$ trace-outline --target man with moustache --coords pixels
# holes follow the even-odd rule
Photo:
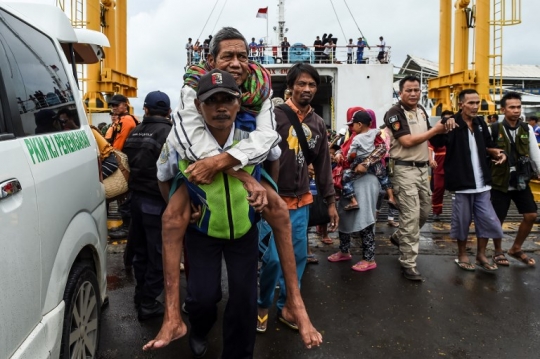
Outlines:
[[[400,211],[400,227],[390,238],[390,242],[399,247],[400,255],[399,261],[405,278],[414,281],[424,281],[416,266],[416,260],[418,255],[420,235],[420,229],[428,218],[431,206],[431,193],[428,177],[428,163],[429,157],[428,140],[440,133],[454,128],[455,123],[452,118],[443,125],[440,120],[433,128],[429,123],[429,117],[423,107],[418,104],[421,95],[420,80],[414,76],[405,76],[399,83],[399,89],[400,101],[390,109],[385,115],[384,121],[391,131],[391,139],[389,171]]]
[[[494,271],[498,269],[497,265],[489,262],[485,254],[486,249],[489,238],[500,241],[503,235],[502,229],[490,201],[490,191],[492,182],[490,165],[487,159],[488,155],[492,157],[493,167],[499,166],[507,159],[503,151],[497,148],[489,133],[488,126],[482,118],[477,116],[480,105],[480,97],[475,89],[465,89],[458,94],[460,112],[453,116],[458,127],[449,133],[437,135],[430,140],[431,144],[436,147],[446,146],[446,155],[444,163],[444,178],[446,189],[455,193],[455,197],[452,203],[452,213],[450,237],[457,240],[458,248],[458,257],[455,261],[459,268],[469,271],[475,271],[475,265],[469,261],[466,247],[470,224],[474,216],[477,244],[476,265],[486,271]]]
[[[300,283],[307,261],[307,231],[309,215],[309,206],[313,201],[309,186],[308,161],[313,165],[318,192],[327,202],[330,221],[329,231],[336,230],[339,220],[335,202],[335,193],[331,171],[331,164],[324,120],[316,114],[310,104],[314,97],[320,82],[320,77],[316,69],[308,64],[300,63],[290,67],[286,78],[287,86],[292,95],[286,102],[275,109],[277,131],[283,139],[279,144],[281,151],[278,185],[278,193],[287,205],[293,230],[293,243],[298,279]],[[267,318],[269,308],[273,304],[274,292],[277,283],[280,282],[280,294],[277,303],[279,320],[292,329],[298,330],[297,323],[286,318],[281,313],[289,294],[285,288],[274,240],[270,238],[268,245],[263,255],[259,281],[260,292],[259,299],[259,324],[257,329],[260,333],[266,331],[267,322],[261,319]],[[295,116],[301,127],[309,147],[309,153],[305,153],[293,122]],[[260,226],[261,238],[271,230],[263,221]]]

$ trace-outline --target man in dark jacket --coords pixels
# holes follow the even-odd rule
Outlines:
[[[463,270],[474,271],[475,267],[469,260],[466,250],[466,244],[470,225],[474,215],[477,246],[476,265],[487,271],[493,271],[498,269],[496,264],[490,264],[485,254],[486,248],[489,238],[500,239],[503,235],[500,223],[490,201],[491,177],[488,155],[492,157],[495,167],[507,160],[504,152],[497,148],[492,140],[487,126],[481,117],[476,117],[480,104],[480,97],[474,89],[465,89],[459,95],[459,104],[461,111],[453,117],[458,127],[451,132],[433,137],[431,142],[435,147],[446,146],[446,155],[444,167],[446,190],[455,191],[455,198],[453,202],[450,238],[457,238],[458,248],[458,258],[454,261]]]
[[[131,132],[123,148],[129,160],[130,171],[129,188],[132,192],[131,203],[132,220],[128,240],[132,246],[134,254],[133,265],[136,282],[134,301],[138,308],[138,320],[143,320],[162,315],[165,310],[160,296],[163,291],[163,279],[161,223],[161,217],[167,204],[162,197],[158,185],[156,163],[158,159],[163,145],[171,129],[171,124],[169,117],[171,111],[169,98],[165,93],[158,91],[153,91],[146,96],[144,104],[144,117],[142,123]]]

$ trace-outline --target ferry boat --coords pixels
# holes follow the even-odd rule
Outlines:
[[[393,66],[390,62],[390,48],[386,47],[383,61],[378,61],[379,47],[364,48],[364,63],[356,64],[356,47],[353,48],[353,63],[347,63],[347,46],[336,46],[328,61],[324,63],[317,58],[314,47],[309,44],[295,43],[289,48],[287,62],[283,59],[280,45],[285,35],[284,0],[278,0],[279,18],[277,30],[278,34],[278,45],[263,44],[263,47],[253,48],[250,52],[250,59],[261,63],[271,74],[273,96],[284,98],[284,93],[286,89],[286,76],[289,69],[296,63],[302,62],[312,64],[318,71],[321,77],[321,83],[311,104],[314,109],[324,120],[328,128],[337,131],[347,123],[346,114],[348,108],[358,106],[375,111],[377,126],[382,125],[385,112],[397,101],[393,87]],[[203,46],[200,46],[193,56],[192,63],[198,63],[204,55]],[[358,39],[353,39],[354,45]]]

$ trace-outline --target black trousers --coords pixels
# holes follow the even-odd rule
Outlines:
[[[189,254],[190,273],[186,303],[192,333],[198,337],[206,337],[217,319],[217,304],[222,298],[221,278],[222,258],[224,258],[227,270],[229,297],[225,310],[223,324],[223,359],[245,359],[253,357],[256,332],[257,314],[257,272],[258,250],[258,235],[257,226],[253,225],[249,232],[241,238],[234,240],[225,240],[213,238],[191,229],[186,234],[186,247]]]
[[[144,301],[150,302],[160,295],[163,290],[162,236],[162,229],[161,218],[166,206],[165,201],[161,198],[149,196],[139,192],[133,192],[131,198],[131,210],[132,220],[129,235],[129,241],[134,254],[133,263],[133,267],[136,283],[135,296]]]

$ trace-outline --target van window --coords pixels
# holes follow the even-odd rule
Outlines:
[[[25,23],[0,10],[0,42],[6,52],[9,69],[3,72],[4,78],[11,81],[12,91],[10,92],[15,98],[20,116],[24,133],[17,136],[24,136],[77,129],[80,125],[68,76],[58,53],[52,41],[43,34]]]

